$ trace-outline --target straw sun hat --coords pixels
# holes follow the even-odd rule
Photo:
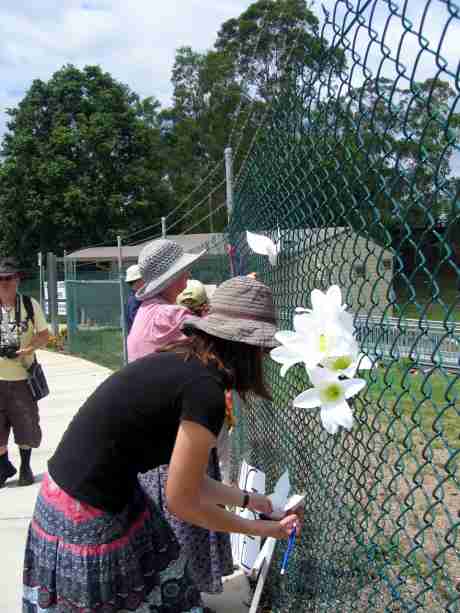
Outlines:
[[[136,292],[136,297],[140,300],[145,300],[153,297],[162,291],[184,272],[197,260],[205,254],[205,250],[198,253],[186,253],[180,245],[173,241],[165,239],[158,239],[149,243],[144,247],[139,255],[138,262],[140,272],[145,283],[143,287]]]
[[[279,346],[274,337],[277,330],[276,325],[276,314],[271,289],[253,277],[239,276],[224,282],[216,289],[211,298],[210,302],[209,315],[202,317],[190,317],[184,320],[183,328],[187,332],[197,329],[213,336],[232,341],[236,341],[266,348],[271,348]]]

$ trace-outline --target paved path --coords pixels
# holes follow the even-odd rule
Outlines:
[[[82,403],[95,388],[110,374],[110,370],[79,358],[41,350],[38,354],[39,361],[43,364],[49,383],[51,394],[40,402],[41,423],[43,432],[43,439],[41,447],[32,453],[32,464],[37,482],[32,486],[19,488],[15,479],[8,481],[6,487],[0,490],[0,540],[2,555],[0,578],[0,613],[21,613],[22,582],[21,578],[24,546],[29,521],[32,515],[40,481],[46,468],[47,463],[69,422]],[[227,582],[224,595],[208,603],[219,613],[248,613],[248,608],[240,603],[248,598],[246,581],[237,574]],[[16,447],[11,440],[10,449],[10,457],[17,467],[19,464],[19,455]]]

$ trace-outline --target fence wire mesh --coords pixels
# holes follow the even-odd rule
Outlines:
[[[317,412],[293,408],[292,399],[306,387],[303,368],[295,367],[282,379],[277,365],[266,363],[273,391],[273,402],[250,401],[240,416],[234,439],[234,454],[265,471],[269,489],[288,467],[294,491],[307,491],[305,526],[285,579],[279,579],[280,546],[266,586],[267,610],[285,613],[304,611],[423,611],[452,613],[460,610],[459,503],[460,384],[458,370],[460,333],[459,206],[459,62],[460,8],[448,0],[407,0],[398,4],[389,0],[327,1],[320,31],[324,54],[314,67],[299,51],[285,50],[291,59],[284,66],[280,52],[264,122],[238,176],[233,216],[228,232],[234,274],[255,270],[274,290],[280,329],[291,329],[295,306],[307,307],[310,291],[337,283],[353,313],[363,351],[377,364],[367,375],[368,387],[354,402],[354,430],[331,436],[322,429]],[[266,258],[249,253],[244,231],[265,233],[281,245],[277,267],[271,267]]]

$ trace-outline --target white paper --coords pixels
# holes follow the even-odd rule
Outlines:
[[[268,496],[272,503],[273,509],[273,513],[279,513],[284,514],[284,508],[287,502],[290,492],[291,487],[289,477],[289,472],[287,469],[283,474],[278,481],[275,486],[274,492]]]
[[[292,511],[298,507],[304,500],[306,495],[305,493],[290,495],[291,486],[290,483],[288,470],[286,470],[280,478],[275,486],[274,492],[269,497],[273,506],[273,512],[268,516],[273,519],[280,519],[285,515],[287,511]]]

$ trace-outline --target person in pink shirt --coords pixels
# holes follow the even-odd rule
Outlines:
[[[189,270],[195,261],[205,254],[205,250],[195,254],[184,253],[182,247],[173,241],[162,239],[158,239],[146,245],[139,256],[139,267],[145,285],[136,293],[136,298],[142,302],[140,306],[128,337],[128,358],[129,362],[159,350],[172,343],[184,339],[180,328],[185,318],[190,315],[190,310],[176,304],[177,296],[185,289],[189,275]]]
[[[128,338],[128,361],[132,362],[146,355],[157,352],[170,345],[186,338],[181,329],[185,320],[193,314],[188,308],[176,304],[177,297],[186,289],[190,267],[205,254],[205,250],[195,254],[185,253],[180,245],[173,241],[165,239],[158,239],[146,245],[140,253],[138,263],[145,284],[135,295],[141,302]],[[143,489],[159,507],[175,534],[189,562],[189,572],[196,586],[201,592],[212,593],[219,593],[223,590],[222,577],[233,573],[233,564],[229,534],[217,533],[186,523],[170,513],[167,507],[165,492],[169,466],[165,465],[139,476],[139,481]],[[210,456],[208,473],[211,478],[221,480],[217,450],[213,449]]]

